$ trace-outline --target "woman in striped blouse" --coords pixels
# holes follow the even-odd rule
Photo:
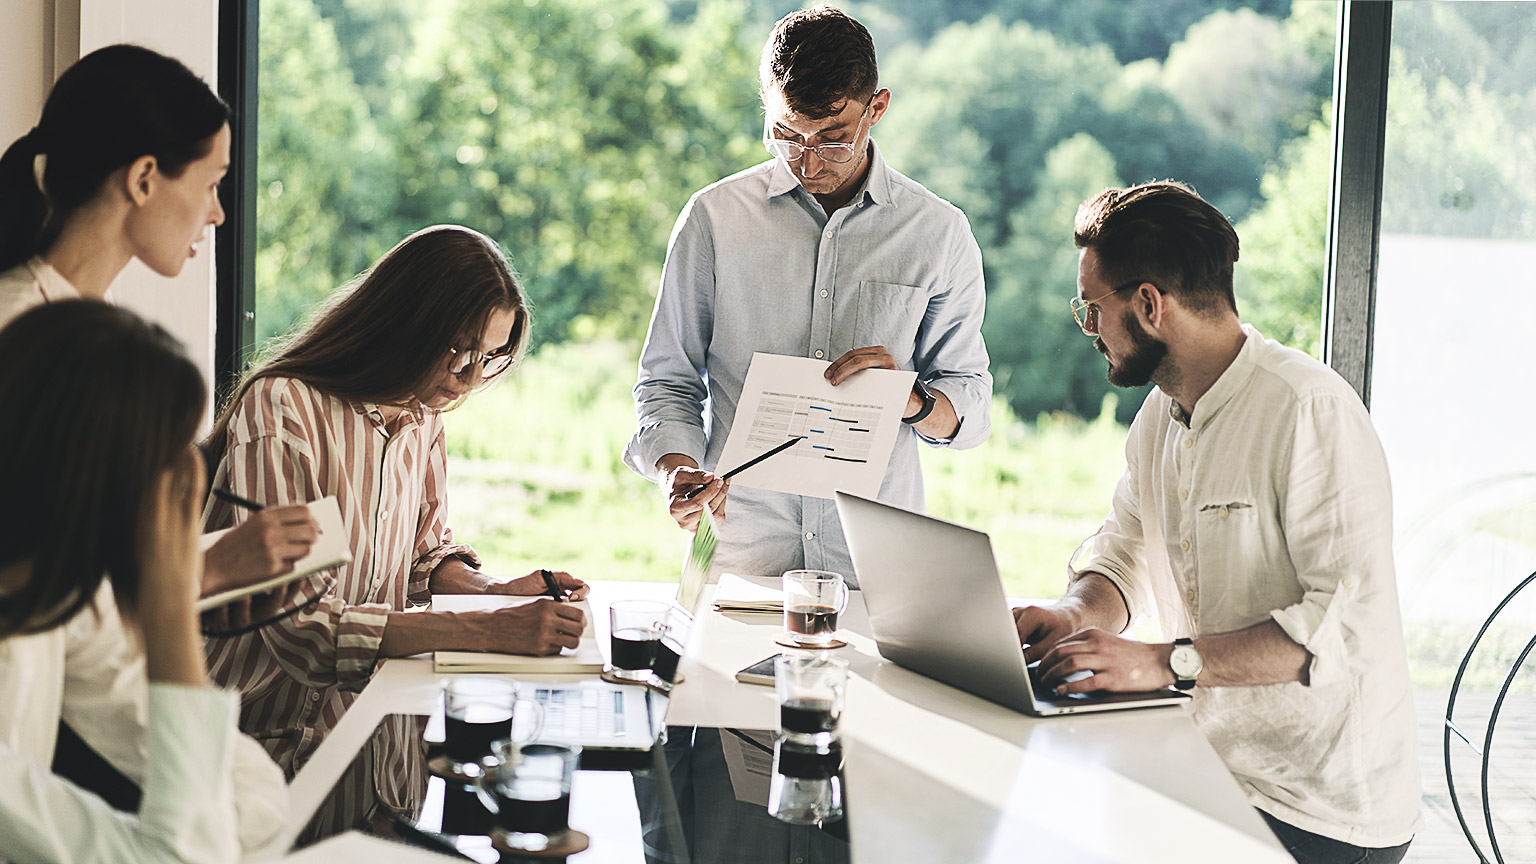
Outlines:
[[[270,506],[337,496],[354,559],[337,572],[334,586],[317,606],[260,631],[209,643],[210,671],[214,679],[245,694],[240,726],[263,742],[290,777],[301,767],[368,680],[380,659],[448,649],[548,655],[577,645],[585,623],[579,608],[546,600],[485,613],[404,612],[411,600],[424,601],[433,593],[540,594],[545,587],[538,571],[510,581],[482,574],[474,550],[455,541],[448,524],[443,411],[516,363],[528,342],[529,313],[516,278],[496,243],[483,235],[459,226],[435,226],[407,237],[350,286],[333,294],[305,326],[246,378],[204,442],[217,486]],[[211,498],[204,517],[206,530],[238,525],[249,513]],[[381,778],[399,761],[391,745],[375,752]],[[555,577],[577,599],[586,594],[586,584],[562,572]],[[387,805],[398,792],[380,788]]]

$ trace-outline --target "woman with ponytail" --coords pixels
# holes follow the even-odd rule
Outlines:
[[[229,161],[229,110],[185,65],[144,48],[117,44],[91,53],[60,76],[36,127],[6,148],[0,159],[0,326],[0,346],[8,346],[0,382],[14,382],[4,399],[0,437],[26,435],[49,444],[84,437],[104,448],[122,424],[148,422],[153,399],[131,397],[145,387],[177,388],[191,366],[181,354],[174,378],[121,376],[170,337],[106,339],[117,330],[135,331],[129,313],[91,302],[102,314],[28,315],[76,298],[103,300],[118,273],[135,257],[163,276],[177,275],[210,226],[223,220],[216,189]],[[145,609],[137,636],[122,620],[135,598],[114,596],[125,575],[110,565],[110,582],[48,587],[68,592],[65,605],[42,603],[25,616],[18,584],[41,585],[18,574],[0,587],[0,767],[18,767],[12,756],[25,757],[28,789],[42,790],[29,800],[63,808],[19,850],[0,841],[0,860],[174,860],[175,837],[113,849],[117,832],[75,834],[75,824],[110,805],[131,813],[149,805],[156,773],[153,688],[155,656],[143,636],[158,634],[160,609]],[[190,572],[195,597],[286,571],[313,541],[314,528],[303,508],[271,508],[246,531],[228,533]],[[219,828],[254,849],[280,828],[288,806],[282,775],[258,743],[232,734],[220,764],[203,767],[232,777],[236,823]],[[0,544],[0,565],[53,560],[94,547],[126,549],[122,522],[58,521],[42,537],[7,516],[11,539]],[[75,473],[49,481],[4,483],[25,516],[60,495],[76,512],[135,504],[140,490],[99,486],[99,472]],[[154,452],[189,442],[206,398],[199,378],[193,419],[148,428],[168,440],[153,442]],[[74,470],[90,455],[111,468],[141,458],[143,449],[127,437],[116,451],[67,454],[57,467]],[[32,444],[7,450],[6,470],[27,468],[40,457]],[[50,768],[108,797],[103,801],[47,772]],[[188,860],[223,860],[229,837],[223,837],[218,857],[205,848]],[[0,821],[31,831],[31,823]],[[118,783],[96,783],[109,773]]]
[[[33,305],[69,298],[108,299],[108,288],[133,257],[164,277],[175,277],[207,237],[207,228],[224,222],[217,188],[229,165],[230,111],[213,91],[181,62],[142,47],[123,44],[98,49],[71,66],[54,85],[38,124],[0,155],[0,327]],[[307,552],[316,534],[305,507],[266,509],[243,528],[222,538],[206,553],[202,591],[208,595],[282,574]],[[282,597],[267,597],[267,605],[281,602]],[[249,619],[248,607],[234,617]]]

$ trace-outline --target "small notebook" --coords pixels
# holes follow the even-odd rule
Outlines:
[[[320,571],[351,562],[352,556],[336,498],[329,496],[306,505],[318,525],[318,538],[305,557],[295,562],[291,571],[261,582],[227,590],[198,600],[197,612],[206,612],[247,596],[265,592]],[[200,548],[205,551],[231,529],[224,529],[201,535]]]
[[[527,674],[599,674],[604,666],[604,659],[594,630],[592,610],[586,601],[571,603],[585,613],[586,626],[576,649],[562,649],[561,654],[541,657],[473,651],[436,651],[433,656],[435,672],[442,674],[474,673]],[[538,596],[471,595],[433,595],[431,610],[454,612],[479,611],[524,604],[538,600]]]
[[[760,585],[742,578],[734,574],[723,574],[719,581],[714,601],[714,609],[723,612],[752,613],[767,613],[778,614],[783,612],[782,591],[777,588]]]

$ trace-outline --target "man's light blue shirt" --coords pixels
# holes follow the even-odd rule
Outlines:
[[[656,480],[655,462],[668,453],[685,454],[712,472],[724,448],[754,351],[834,361],[852,348],[884,345],[897,364],[949,398],[961,423],[952,439],[926,439],[929,445],[971,449],[989,434],[992,378],[981,332],[985,297],[980,251],[962,211],[887,166],[872,139],[869,175],[851,203],[829,216],[778,158],[712,184],[691,197],[674,227],[634,392],[639,429],[624,451],[624,462],[645,478]],[[727,501],[714,571],[761,575],[802,567],[854,574],[834,502],[734,485]],[[923,487],[915,431],[903,425],[879,493],[880,500],[914,510],[923,509]]]

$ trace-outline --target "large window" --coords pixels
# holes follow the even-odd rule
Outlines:
[[[1536,453],[1530,445],[1536,424],[1536,404],[1523,389],[1536,303],[1530,262],[1536,254],[1536,7],[1531,3],[1396,4],[1393,11],[1371,408],[1392,468],[1400,587],[1425,748],[1426,814],[1432,829],[1460,833],[1448,804],[1439,754],[1448,685],[1475,630],[1499,599],[1536,568]],[[1496,730],[1490,795],[1505,861],[1536,857],[1536,785],[1527,769],[1536,750],[1528,722],[1536,706],[1536,676],[1519,673]],[[1458,695],[1457,722],[1481,750],[1493,703],[1520,651],[1536,631],[1536,603],[1511,606],[1488,635]],[[1481,825],[1480,760],[1470,746],[1452,749],[1461,804],[1476,827]]]
[[[536,352],[514,378],[449,416],[454,528],[508,573],[552,562],[588,578],[671,578],[679,567],[681,537],[662,512],[655,490],[620,466],[618,452],[634,428],[629,390],[671,223],[692,190],[764,159],[755,72],[757,50],[786,3],[659,0],[261,0],[255,323],[259,342],[289,331],[311,306],[414,228],[457,221],[486,232],[510,251],[537,305]],[[1245,242],[1239,304],[1268,336],[1319,351],[1336,6],[1328,2],[1165,3],[1161,0],[939,4],[916,0],[882,0],[852,9],[873,29],[894,106],[875,134],[891,164],[966,210],[984,253],[990,300],[985,331],[998,384],[992,441],[978,451],[924,453],[931,512],[992,532],[1013,594],[1053,596],[1063,588],[1063,561],[1101,519],[1121,470],[1124,429],[1145,392],[1113,390],[1104,379],[1103,361],[1073,324],[1066,302],[1076,291],[1071,222],[1076,204],[1107,186],[1170,177],[1191,182],[1236,222]]]

